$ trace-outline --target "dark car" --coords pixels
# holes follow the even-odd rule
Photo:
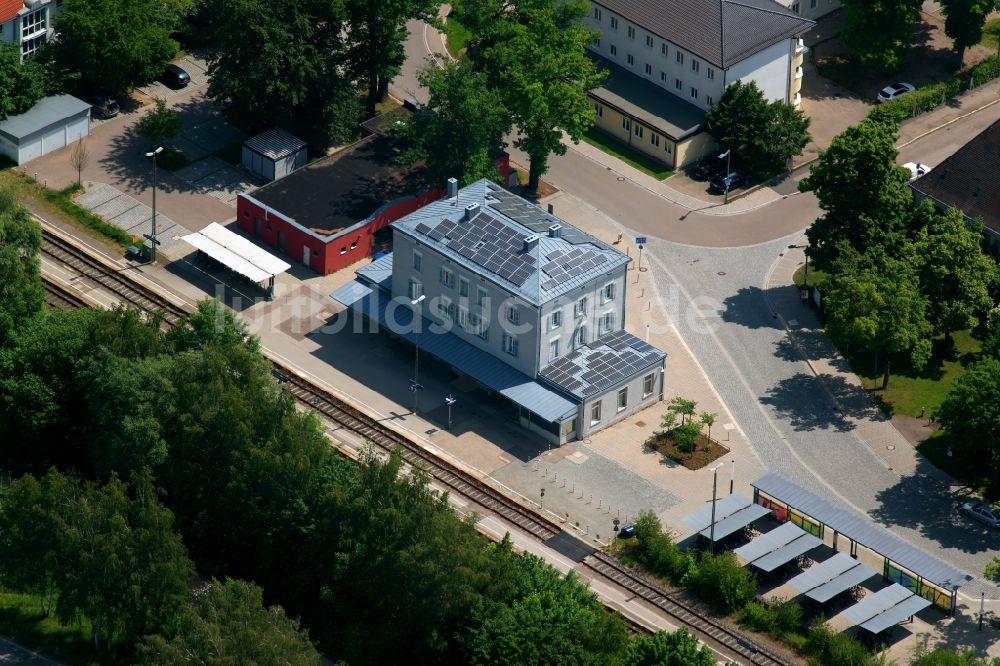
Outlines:
[[[114,99],[106,95],[94,95],[89,100],[92,106],[92,112],[95,117],[102,119],[107,119],[112,118],[118,115],[120,110],[118,102]]]
[[[165,84],[173,88],[182,88],[187,86],[190,82],[190,75],[182,68],[174,64],[167,64],[163,73],[161,79]]]
[[[716,156],[712,156],[698,161],[692,168],[690,172],[693,177],[702,180],[707,180],[712,178],[725,170],[726,165],[725,160],[720,159]]]
[[[627,523],[622,527],[618,533],[618,538],[630,538],[636,536],[636,529],[634,523]]]
[[[739,188],[749,182],[749,176],[741,172],[733,171],[726,175],[721,173],[712,178],[710,182],[710,190],[721,193]]]

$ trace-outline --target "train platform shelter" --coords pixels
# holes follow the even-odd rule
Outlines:
[[[932,601],[921,596],[916,595],[909,589],[895,583],[867,596],[859,602],[843,611],[828,622],[829,626],[835,630],[843,631],[855,626],[873,634],[877,634],[911,617],[920,611],[932,605]]]
[[[273,298],[275,276],[284,272],[291,268],[290,264],[262,249],[252,242],[214,222],[200,231],[180,237],[186,242],[204,254],[254,283],[266,286],[268,298]]]
[[[738,548],[733,552],[747,565],[752,566],[764,572],[770,572],[823,544],[822,540],[787,521],[774,529],[753,539],[750,543]]]
[[[750,525],[755,521],[769,513],[767,509],[755,504],[742,494],[734,493],[715,501],[715,520],[714,539],[718,541]],[[712,508],[711,504],[683,518],[683,522],[695,532],[707,539],[712,539]]]
[[[929,599],[942,610],[954,613],[958,588],[972,580],[971,576],[948,563],[917,548],[871,520],[839,506],[801,487],[779,473],[769,472],[750,484],[754,489],[754,503],[769,509],[776,520],[792,522],[823,540],[826,530],[833,531],[832,548],[838,551],[838,537],[844,537],[850,542],[850,555],[856,558],[859,545],[883,559],[882,575],[888,580],[898,583],[915,594]]]
[[[844,553],[836,553],[831,557],[811,567],[793,578],[786,584],[797,592],[818,603],[825,603],[839,594],[852,588],[878,575],[876,571]]]

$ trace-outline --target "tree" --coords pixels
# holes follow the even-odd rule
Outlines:
[[[473,71],[467,58],[440,66],[430,65],[418,74],[421,84],[431,92],[427,112],[416,115],[401,132],[401,137],[409,146],[406,152],[407,160],[424,160],[429,183],[442,183],[451,177],[457,178],[461,186],[485,177],[499,180],[494,160],[505,148],[504,137],[510,130],[512,122],[499,92],[489,87],[484,74]]]
[[[994,487],[1000,486],[1000,360],[989,357],[979,360],[967,368],[953,387],[937,412],[937,419],[948,432],[958,455],[965,456],[971,461],[980,461],[991,474]]]
[[[887,71],[898,69],[903,52],[909,47],[915,26],[920,17],[921,0],[842,0],[847,19],[841,33],[842,40],[863,63],[873,65]]]
[[[686,399],[681,396],[675,396],[668,404],[667,411],[680,415],[681,421],[681,425],[684,425],[688,420],[692,419],[695,413],[697,402],[693,400]]]
[[[42,310],[44,302],[44,287],[41,279],[39,254],[42,241],[41,229],[18,199],[16,192],[11,187],[0,188],[0,344],[5,343],[14,332],[24,327],[27,321]]]
[[[176,635],[168,639],[158,635],[148,636],[138,647],[139,663],[151,666],[185,666],[193,663],[208,666],[225,666],[229,664],[281,664],[289,666],[315,666],[320,660],[320,656],[297,621],[287,616],[280,606],[264,607],[262,589],[253,583],[229,579],[223,583],[213,579],[204,590],[198,593],[193,604],[183,609]]]
[[[884,118],[878,122],[865,121],[846,130],[835,138],[828,149],[820,152],[818,160],[812,165],[809,176],[800,182],[799,190],[814,192],[825,214],[814,222],[805,233],[809,241],[807,252],[819,270],[831,270],[843,243],[862,254],[876,248],[889,249],[901,245],[909,214],[912,196],[907,186],[908,172],[896,166],[896,126]]]
[[[530,160],[528,190],[536,192],[541,175],[546,173],[549,155],[565,155],[566,147],[562,142],[564,133],[576,143],[594,122],[594,111],[587,97],[587,91],[599,85],[605,76],[585,53],[585,46],[596,39],[596,34],[584,27],[583,20],[590,10],[586,0],[571,0],[555,3],[550,0],[484,0],[461,5],[463,20],[474,36],[469,42],[467,54],[475,70],[485,74],[490,87],[499,92],[519,132],[513,144],[528,154]]]
[[[651,636],[641,635],[630,641],[623,660],[623,666],[714,666],[716,662],[711,650],[685,629],[681,628],[673,632],[660,631]]]
[[[993,557],[986,565],[984,569],[984,577],[990,580],[996,580],[1000,579],[1000,557]]]
[[[757,177],[767,178],[784,171],[789,160],[800,153],[810,140],[808,131],[809,121],[801,111],[781,101],[768,103],[763,93],[754,82],[745,83],[737,81],[727,87],[718,103],[712,106],[706,114],[706,129],[722,148],[733,150],[732,155]]]
[[[951,208],[940,214],[929,200],[924,200],[914,213],[916,230],[915,253],[919,263],[918,271],[921,291],[928,301],[927,315],[935,334],[944,334],[950,338],[952,332],[975,326],[979,317],[993,306],[990,289],[997,279],[997,264],[981,251],[982,225],[968,223],[959,210]]]
[[[52,44],[54,61],[58,66],[78,74],[80,86],[87,89],[97,89],[114,94],[123,93],[158,76],[167,62],[177,53],[178,45],[169,35],[180,25],[179,5],[151,0],[90,0],[86,2],[71,2],[53,19],[58,38]]]
[[[708,428],[708,437],[710,443],[711,441],[711,428],[714,424],[718,415],[715,413],[703,412],[699,415],[700,423]]]
[[[884,257],[874,259],[847,250],[834,267],[834,272],[824,293],[828,321],[826,330],[837,343],[862,347],[885,353],[882,389],[887,389],[889,380],[891,353],[908,353],[913,367],[920,370],[930,358],[931,350],[930,336],[931,327],[927,320],[927,300],[919,291],[918,279],[910,262]]]
[[[16,115],[28,110],[45,94],[44,69],[38,62],[30,58],[22,62],[20,49],[16,45],[0,41],[0,121],[11,115]]]
[[[983,37],[983,29],[987,15],[995,9],[996,5],[996,0],[941,0],[941,5],[946,17],[945,34],[953,40],[953,47],[957,54],[960,69],[964,56],[965,49],[980,43]]]
[[[78,173],[77,187],[82,185],[82,171],[88,166],[90,158],[89,151],[82,137],[76,143],[70,155],[70,161],[71,165]]]
[[[156,97],[155,102],[155,108],[149,112],[138,122],[137,129],[139,135],[147,139],[155,146],[159,146],[180,134],[183,129],[183,121],[177,112],[167,106],[165,100]]]
[[[210,59],[208,96],[220,105],[231,121],[249,131],[257,131],[277,125],[287,127],[315,146],[325,148],[330,140],[345,141],[356,136],[360,110],[355,89],[346,70],[348,62],[342,35],[346,29],[343,6],[336,2],[270,2],[266,0],[220,0],[211,11],[224,18],[216,27],[212,38],[219,48]]]
[[[405,59],[404,43],[408,35],[407,22],[413,20],[427,20],[436,15],[441,0],[345,0],[344,4],[346,12],[350,46],[348,60],[355,79],[367,83],[367,115],[375,115],[376,104],[386,98],[389,83],[398,74]]]

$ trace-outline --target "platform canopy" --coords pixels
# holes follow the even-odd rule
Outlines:
[[[823,543],[819,538],[807,533],[792,523],[787,522],[774,529],[754,539],[746,545],[734,551],[743,561],[765,572],[769,572],[819,546]]]
[[[768,514],[771,510],[753,503],[741,494],[735,493],[715,501],[715,525],[714,536],[717,541],[749,525],[756,520]],[[711,504],[684,518],[683,522],[706,538],[712,538],[712,509]]]
[[[876,575],[875,571],[844,553],[838,553],[828,559],[816,564],[789,581],[790,586],[817,602],[824,603],[840,593],[862,583]]]
[[[930,600],[916,595],[908,589],[897,584],[892,585],[866,597],[861,601],[842,612],[838,618],[839,626],[852,626],[856,625],[873,633],[879,633],[932,604]]]
[[[289,269],[291,265],[257,246],[250,241],[218,224],[213,222],[202,230],[182,237],[184,241],[236,272],[256,283],[264,282]]]

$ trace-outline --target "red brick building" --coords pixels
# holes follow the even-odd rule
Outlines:
[[[241,230],[260,239],[292,259],[322,274],[334,272],[389,247],[391,240],[390,223],[439,198],[444,194],[444,189],[428,187],[424,181],[419,166],[403,166],[396,162],[397,154],[387,137],[374,135],[247,194],[240,194],[237,200],[237,223]]]

